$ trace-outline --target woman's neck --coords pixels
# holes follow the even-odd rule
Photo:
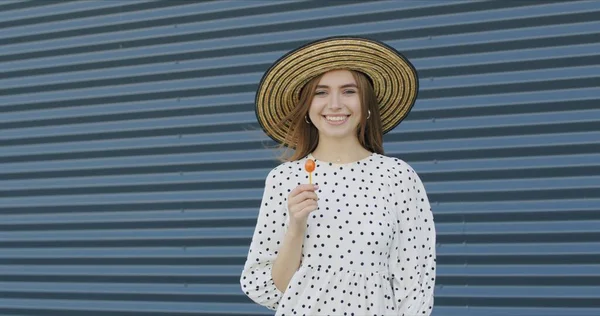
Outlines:
[[[360,160],[368,156],[372,153],[360,145],[358,139],[349,139],[345,140],[337,139],[319,139],[319,143],[311,155],[317,159],[325,162],[342,163],[346,163]]]

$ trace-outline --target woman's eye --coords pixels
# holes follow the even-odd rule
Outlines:
[[[354,90],[346,90],[345,93],[348,94],[352,94],[357,92]]]
[[[323,95],[327,92],[323,91],[317,91],[316,90],[315,95]]]

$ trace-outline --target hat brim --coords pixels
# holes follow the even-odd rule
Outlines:
[[[412,63],[399,52],[393,48],[379,41],[361,37],[336,36],[311,42],[291,51],[276,61],[265,73],[260,81],[255,100],[255,112],[259,123],[267,135],[277,142],[285,145],[285,136],[289,127],[289,122],[282,126],[278,125],[299,102],[301,89],[313,78],[326,72],[337,69],[346,69],[359,71],[368,76],[373,84],[374,91],[379,104],[382,127],[384,134],[396,127],[408,114],[414,105],[418,92],[418,75]]]

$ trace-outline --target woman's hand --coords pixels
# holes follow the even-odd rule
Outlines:
[[[318,185],[302,184],[293,189],[288,196],[288,210],[290,218],[289,229],[292,233],[299,234],[304,234],[307,224],[307,219],[309,214],[318,208],[318,202],[317,204],[318,197],[314,190],[318,190]]]

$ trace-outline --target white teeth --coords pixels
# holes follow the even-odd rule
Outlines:
[[[342,121],[346,119],[348,117],[344,116],[326,116],[326,119],[330,121]]]

